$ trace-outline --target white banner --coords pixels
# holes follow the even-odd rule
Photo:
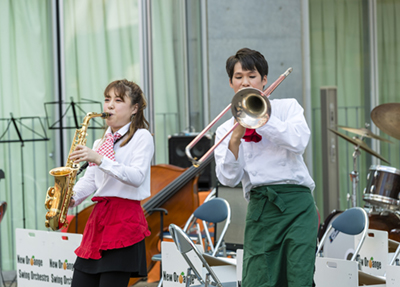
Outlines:
[[[82,235],[69,233],[41,231],[37,230],[22,229],[16,228],[17,281],[19,287],[26,287],[63,286],[70,286],[72,281],[73,267],[76,257],[74,250],[79,246],[82,239]]]

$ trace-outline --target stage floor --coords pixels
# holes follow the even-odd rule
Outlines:
[[[139,282],[132,286],[135,287],[156,287],[158,284],[158,282],[149,283],[145,281],[141,281],[143,282]],[[18,286],[16,282],[8,281],[9,282],[5,282],[5,287],[16,287]],[[3,283],[0,283],[0,287],[2,284]]]

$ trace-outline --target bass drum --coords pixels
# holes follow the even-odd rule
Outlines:
[[[376,166],[374,165],[370,167],[367,177],[367,186],[364,191],[363,199],[367,202],[374,206],[378,206],[385,209],[396,210],[400,209],[400,170],[392,167],[378,165]]]
[[[338,210],[333,210],[326,218],[322,224],[320,225],[318,233],[318,241],[320,242],[323,236],[332,222],[344,211]]]
[[[372,211],[368,213],[369,217],[369,229],[373,229],[387,231],[389,239],[396,240],[394,241],[400,242],[400,213],[397,211],[387,210],[382,211]]]

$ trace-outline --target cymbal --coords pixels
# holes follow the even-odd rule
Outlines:
[[[389,163],[387,160],[377,153],[375,152],[371,149],[368,146],[365,142],[357,138],[352,138],[337,131],[332,129],[328,129],[337,135],[341,137],[351,143],[357,146],[358,146],[365,151],[378,158],[387,163]]]
[[[384,132],[389,135],[397,139],[400,139],[400,103],[388,103],[386,104],[382,104],[374,108],[371,112],[371,118],[377,127]]]
[[[392,143],[390,140],[386,139],[375,134],[371,131],[366,128],[354,128],[343,126],[338,126],[338,127],[355,134],[370,138],[377,139],[385,142]]]

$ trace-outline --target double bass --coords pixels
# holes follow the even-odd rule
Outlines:
[[[156,263],[150,259],[156,254],[160,254],[159,243],[161,229],[160,222],[160,214],[154,211],[155,208],[162,208],[168,210],[168,215],[164,217],[164,223],[163,230],[168,230],[169,224],[173,223],[183,227],[190,216],[199,205],[198,188],[198,178],[200,173],[213,159],[212,155],[198,167],[192,166],[188,169],[166,164],[159,164],[151,167],[151,196],[141,202],[151,235],[145,238],[147,271],[150,271]],[[83,234],[86,223],[95,205],[96,204],[92,204],[77,214],[71,221],[66,232]],[[141,280],[140,278],[131,278],[128,286],[131,286]]]

